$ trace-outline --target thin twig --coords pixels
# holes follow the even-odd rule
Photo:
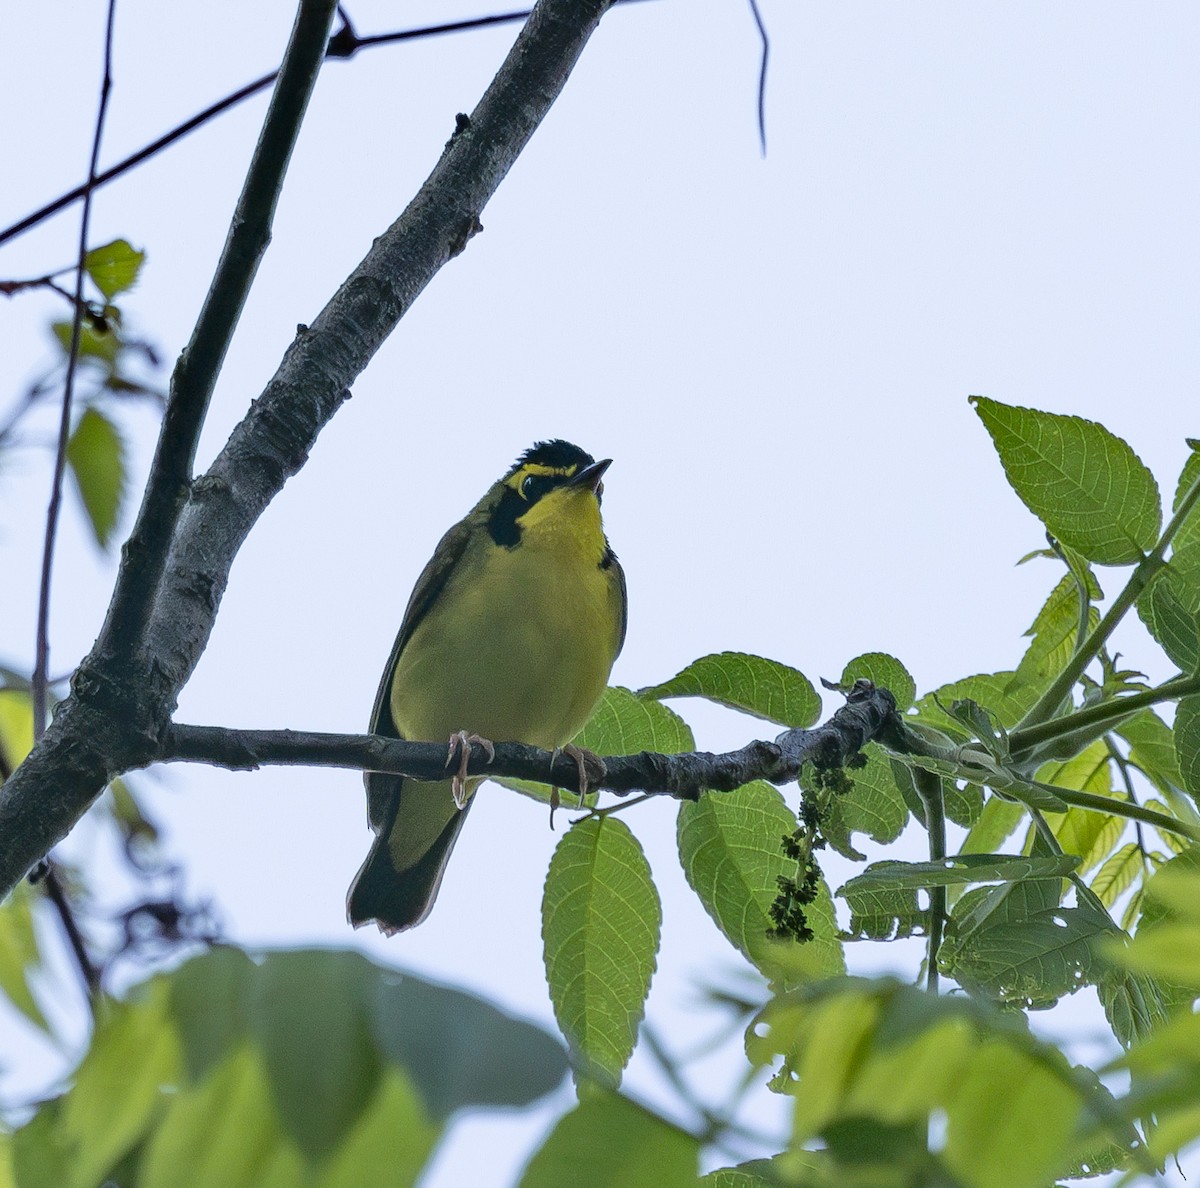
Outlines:
[[[770,44],[769,37],[757,0],[747,0],[758,31],[762,48],[761,53],[757,100],[757,117],[761,154],[766,157],[765,108],[765,98]]]
[[[84,311],[83,290],[92,197],[96,182],[99,154],[112,84],[112,54],[115,0],[109,0],[104,45],[104,65],[89,165],[88,180],[85,184],[78,247],[71,339],[65,378],[51,493],[47,513],[40,578],[36,632],[35,663],[32,681],[33,728],[35,742],[43,735],[47,722],[47,678],[49,662],[49,605],[54,551],[60,510],[75,381],[78,365]]]
[[[530,10],[522,10],[359,38],[343,12],[343,24],[329,41],[326,54],[329,59],[347,60],[361,49],[480,29],[522,21],[530,15]],[[278,71],[271,71],[212,104],[121,161],[96,175],[91,189],[100,188],[136,167],[221,114],[269,87],[278,76]],[[86,183],[67,192],[0,232],[1,246],[82,198],[87,188]],[[617,3],[631,3],[635,0],[617,0]]]
[[[1129,802],[1134,804],[1138,804],[1129,764],[1126,758],[1120,751],[1115,739],[1110,734],[1105,736],[1105,741],[1110,757],[1117,767],[1122,779]],[[1146,848],[1142,822],[1134,820],[1134,824],[1138,849],[1141,856],[1144,872],[1149,875],[1150,869],[1148,853]]]
[[[47,867],[40,881],[45,888],[47,897],[57,913],[82,980],[90,1007],[94,1015],[101,987],[101,972],[93,962],[64,887],[53,862],[47,862]]]

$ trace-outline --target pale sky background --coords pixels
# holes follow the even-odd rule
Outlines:
[[[1198,435],[1199,8],[1185,3],[761,3],[772,38],[766,159],[754,126],[759,42],[741,0],[651,0],[608,14],[557,105],[481,219],[486,230],[434,280],[240,552],[210,648],[180,702],[183,722],[361,731],[412,582],[441,534],[533,439],[560,435],[615,461],[606,481],[605,524],[629,576],[631,628],[613,680],[639,688],[714,650],[754,650],[831,679],[859,652],[887,650],[905,661],[921,688],[1016,664],[1024,631],[1057,575],[1045,562],[1013,568],[1043,538],[1008,486],[968,394],[1095,418],[1130,441],[1171,497],[1189,436]],[[141,788],[196,896],[213,898],[229,937],[245,945],[350,944],[381,960],[483,993],[512,1011],[553,1026],[541,965],[540,890],[554,841],[541,807],[491,787],[482,790],[428,924],[392,941],[346,927],[343,894],[369,843],[358,775],[282,768],[246,776],[179,766]],[[295,155],[268,252],[216,394],[200,452],[205,464],[272,373],[298,322],[308,322],[431,169],[460,112],[472,109],[516,33],[513,27],[364,52],[325,68]],[[226,116],[96,197],[92,243],[123,235],[149,254],[141,286],[123,301],[130,322],[172,361],[186,339],[217,255],[266,102],[264,96]],[[102,160],[110,163],[278,62],[293,14],[284,0],[185,6],[118,0],[116,82]],[[100,67],[103,3],[9,6],[0,58],[0,226],[8,224],[83,177]],[[625,815],[644,845],[664,897],[664,941],[648,1014],[677,1050],[693,1047],[717,1025],[698,989],[740,963],[686,887],[674,851],[674,806],[664,801]],[[48,466],[33,452],[0,477],[0,536],[5,660],[30,663]],[[455,1126],[426,1185],[507,1184],[569,1096],[528,1114],[472,1116]],[[99,556],[71,508],[60,539],[53,614],[53,670],[67,670],[91,644],[108,600],[113,559]],[[24,296],[0,304],[4,407],[50,357],[45,321],[63,311],[50,297]],[[69,214],[0,249],[0,278],[40,274],[72,259],[78,218]],[[482,14],[488,9],[357,1],[350,9],[362,34]],[[736,745],[763,732],[754,722],[675,703],[709,748]],[[3,1018],[17,1060],[0,1094],[45,1081],[53,1065]],[[1098,1024],[1083,996],[1039,1023],[1088,1047]],[[652,1063],[639,1054],[626,1079],[630,1092],[670,1112],[676,1107]],[[852,948],[854,969],[916,971],[915,947]],[[129,416],[139,494],[155,425],[144,411]],[[719,1103],[736,1062],[712,1060],[704,1092]],[[760,1093],[756,1124],[781,1124],[780,1101]],[[1136,668],[1147,659],[1134,629],[1117,642]],[[95,835],[82,828],[68,853],[84,854]]]

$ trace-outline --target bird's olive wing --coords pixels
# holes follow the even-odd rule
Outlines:
[[[452,526],[445,534],[415,584],[377,692],[370,720],[370,733],[398,735],[390,710],[390,690],[396,665],[403,650],[416,627],[442,592],[451,574],[463,558],[472,534],[471,518],[469,517]]]

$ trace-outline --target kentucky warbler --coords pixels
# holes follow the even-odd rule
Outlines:
[[[623,572],[603,532],[600,510],[601,480],[611,460],[598,461],[569,442],[554,440],[531,446],[463,519],[447,531],[416,583],[377,693],[370,723],[370,732],[414,740],[450,740],[452,757],[461,731],[494,741],[519,741],[549,749],[566,744],[585,723],[601,695],[626,633],[626,592]],[[348,894],[348,918],[355,927],[372,920],[388,935],[417,925],[430,913],[447,862],[480,780],[422,782],[395,775],[367,772],[368,820],[377,837]]]

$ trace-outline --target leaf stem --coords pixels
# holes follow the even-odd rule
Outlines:
[[[946,857],[946,841],[943,781],[936,774],[917,768],[912,771],[915,787],[925,808],[925,822],[929,838],[929,852],[931,861],[938,862]],[[927,992],[938,994],[939,978],[937,961],[947,913],[947,888],[943,885],[929,888],[929,908],[926,983]]]
[[[1150,707],[1162,701],[1175,700],[1200,692],[1200,675],[1179,674],[1153,689],[1089,706],[1067,715],[1030,725],[1023,725],[1013,730],[1009,737],[1012,753],[1019,757],[1042,744],[1098,727],[1097,737],[1121,719],[1141,709]]]
[[[1178,819],[1134,803],[1116,800],[1109,797],[1037,781],[1027,781],[1031,786],[1051,794],[1069,805],[1152,825],[1156,828],[1184,837],[1195,843],[1200,843],[1200,828]]]
[[[1153,549],[1136,566],[1127,583],[1082,647],[1077,650],[1056,678],[1020,722],[1014,735],[1047,722],[1057,711],[1090,663],[1095,659],[1115,628],[1143,591],[1164,567],[1166,549],[1200,498],[1200,476],[1180,500],[1178,506]]]

